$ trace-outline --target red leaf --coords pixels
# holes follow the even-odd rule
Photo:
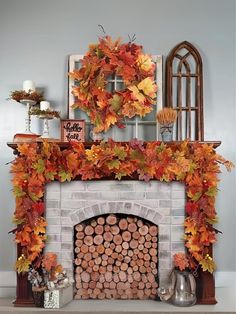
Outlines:
[[[40,217],[44,212],[45,207],[43,202],[36,202],[38,203],[34,203],[32,207],[33,207],[33,209],[37,212]]]
[[[190,216],[199,209],[198,204],[197,204],[193,202],[187,202],[185,207],[186,211]]]

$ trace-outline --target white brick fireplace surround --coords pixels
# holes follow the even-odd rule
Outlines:
[[[172,267],[172,256],[175,252],[184,251],[184,245],[183,238],[184,232],[183,225],[184,219],[185,185],[177,182],[169,183],[162,183],[158,181],[152,181],[148,183],[140,181],[127,181],[103,180],[101,181],[76,181],[63,183],[55,182],[48,184],[46,188],[46,216],[48,224],[47,231],[48,240],[46,246],[46,251],[55,252],[57,253],[59,261],[72,277],[73,276],[74,240],[74,226],[79,223],[94,216],[111,213],[117,213],[130,214],[144,218],[159,226],[158,253],[159,257],[158,264],[160,285],[165,284],[168,274]]]

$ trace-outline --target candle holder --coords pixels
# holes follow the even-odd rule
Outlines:
[[[41,136],[39,137],[42,138],[50,138],[49,131],[49,120],[52,120],[54,117],[52,115],[48,114],[42,114],[37,117],[43,120],[43,132]]]
[[[24,105],[26,105],[26,115],[27,115],[25,119],[25,134],[34,134],[31,130],[31,108],[36,105],[36,101],[28,99],[23,99],[19,101],[21,102],[20,103]]]
[[[49,131],[49,120],[51,120],[55,118],[60,118],[60,114],[58,111],[52,110],[49,108],[48,107],[45,111],[43,108],[43,110],[38,108],[34,108],[31,112],[32,115],[36,115],[37,117],[38,118],[43,120],[43,132],[41,136],[41,138],[50,138]]]

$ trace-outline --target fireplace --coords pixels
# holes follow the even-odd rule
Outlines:
[[[121,214],[138,217],[158,226],[158,280],[160,286],[165,285],[172,266],[172,254],[185,249],[183,237],[186,232],[183,227],[183,223],[194,219],[192,211],[196,206],[200,205],[198,201],[199,192],[207,202],[201,202],[201,215],[207,216],[208,211],[214,215],[215,211],[214,203],[215,199],[212,188],[217,185],[217,175],[220,171],[219,164],[224,164],[228,170],[232,167],[231,163],[216,153],[210,143],[184,142],[167,145],[160,143],[147,143],[143,145],[136,143],[124,144],[127,151],[127,156],[124,162],[124,155],[113,156],[107,161],[107,149],[111,152],[114,147],[122,151],[122,144],[110,142],[94,145],[89,149],[85,149],[85,145],[51,144],[45,143],[41,144],[23,144],[17,148],[17,144],[8,144],[15,149],[18,155],[12,167],[14,188],[16,195],[16,207],[15,214],[19,219],[22,214],[22,202],[29,207],[27,211],[40,212],[44,209],[44,201],[46,201],[45,217],[48,224],[47,231],[47,241],[45,250],[57,253],[59,260],[70,276],[74,278],[74,228],[88,219],[99,216],[113,214]],[[197,293],[198,303],[205,304],[216,304],[214,278],[211,273],[198,267],[197,272]],[[17,298],[14,306],[32,305],[31,288],[27,280],[27,274],[18,274],[17,279]],[[197,247],[203,255],[203,259],[212,260],[212,241],[204,242],[200,241]],[[30,243],[25,251],[23,241],[19,242],[17,255],[19,261],[21,257],[32,258]],[[187,232],[186,246],[190,246],[190,241],[193,237],[192,232]],[[185,196],[187,192],[187,216],[185,219]],[[203,222],[199,224],[209,229],[209,233],[212,226]],[[18,236],[22,234],[22,223],[17,231]],[[44,239],[44,233],[38,236],[40,241]],[[204,178],[210,176],[209,186]],[[125,178],[121,182],[113,178],[120,179]],[[190,255],[194,256],[194,252],[190,251]],[[25,226],[31,223],[27,220]],[[215,147],[220,144],[214,142]],[[150,154],[156,150],[157,154]],[[99,167],[95,166],[99,160]],[[145,179],[150,182],[139,181]],[[91,181],[97,178],[100,180]],[[22,181],[24,177],[28,179]]]
[[[130,299],[154,298],[158,285],[162,286],[167,283],[168,275],[172,267],[172,256],[175,252],[184,251],[183,231],[185,195],[185,185],[177,182],[167,183],[152,181],[148,183],[134,180],[125,181],[103,180],[101,181],[75,181],[67,183],[54,182],[47,185],[46,192],[46,217],[48,222],[47,233],[48,238],[46,250],[56,252],[60,262],[67,271],[69,275],[75,279],[75,298],[127,298],[128,294]],[[127,236],[126,241],[122,240],[123,230],[119,230],[115,241],[109,241],[110,232],[112,238],[117,231],[112,228],[112,222],[106,223],[110,216],[115,220],[114,226],[125,225],[134,224],[133,229],[145,226],[143,233],[151,229],[151,234],[141,236],[140,243],[134,239],[131,245],[128,232],[123,237]],[[89,242],[94,241],[96,224],[103,226],[96,233],[107,230],[105,240],[96,238],[96,253],[101,240],[104,245],[99,247],[102,252],[92,258],[94,252],[88,252],[94,250],[94,242],[92,249]],[[95,280],[91,280],[91,266],[103,272],[102,276],[95,271],[92,276],[98,283],[98,288]],[[103,249],[107,249],[107,254],[114,253],[112,259],[104,256]],[[139,257],[139,266],[133,261],[137,258],[130,259],[129,254]],[[135,293],[126,294],[122,294],[122,290],[133,289]],[[151,244],[153,257],[147,255]],[[85,235],[87,243],[81,253],[81,247],[84,243]],[[94,230],[92,234],[84,234],[87,225],[86,233],[92,232],[90,226]],[[145,254],[147,261],[140,259]],[[115,275],[121,271],[121,278]],[[94,267],[95,259],[99,267]],[[137,280],[133,280],[133,272]],[[141,265],[141,275],[138,271]],[[118,251],[123,244],[122,251]],[[87,253],[91,253],[86,255],[86,260],[83,256]],[[133,237],[138,237],[137,232]],[[132,248],[128,251],[130,244]],[[138,289],[144,286],[145,289]]]

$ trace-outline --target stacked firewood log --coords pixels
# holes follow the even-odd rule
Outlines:
[[[74,299],[139,299],[156,298],[157,294],[157,255],[158,227],[134,216],[128,216],[124,217],[117,215],[108,215],[96,218],[87,223],[78,224],[75,228],[75,233],[76,237],[75,242],[75,277],[77,292]]]

